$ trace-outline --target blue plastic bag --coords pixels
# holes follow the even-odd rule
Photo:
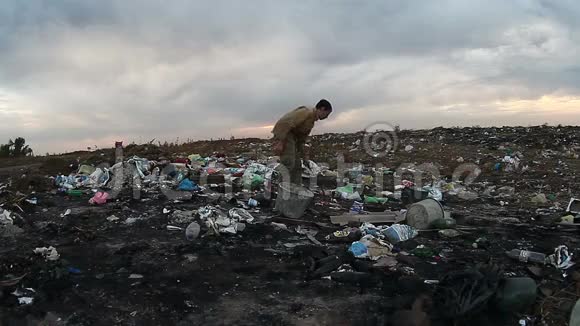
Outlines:
[[[366,245],[361,242],[357,241],[353,242],[349,249],[350,253],[351,251],[355,257],[360,258],[364,258],[368,257],[368,249]]]
[[[182,191],[192,191],[199,190],[199,186],[189,179],[183,179],[179,185],[178,189]]]

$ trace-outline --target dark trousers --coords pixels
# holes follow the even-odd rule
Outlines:
[[[290,182],[298,185],[302,185],[302,159],[304,155],[304,140],[300,139],[293,134],[289,133],[286,140],[285,149],[280,158],[282,165],[287,169],[290,178]],[[283,181],[287,181],[288,176],[282,173],[283,177]]]

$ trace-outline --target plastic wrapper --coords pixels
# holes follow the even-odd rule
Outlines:
[[[353,254],[356,258],[368,258],[372,260],[377,260],[384,256],[391,255],[393,246],[386,242],[371,235],[366,235],[360,240],[352,243],[349,249]]]
[[[13,219],[11,216],[11,212],[10,212],[1,208],[0,209],[0,225],[12,225],[13,223]]]
[[[255,218],[246,210],[242,208],[231,208],[228,213],[231,218],[237,220],[235,221],[251,223],[254,222]]]
[[[395,224],[382,231],[382,233],[387,239],[390,243],[394,244],[414,238],[418,235],[418,231],[414,228],[408,225]]]
[[[350,209],[350,212],[353,213],[359,214],[363,212],[364,212],[364,204],[361,202],[355,201]]]
[[[51,246],[47,248],[48,247],[37,248],[32,251],[36,254],[42,255],[46,260],[51,261],[55,261],[59,259],[60,257],[59,253],[57,251],[54,247]]]
[[[81,165],[78,170],[77,174],[91,175],[94,171],[95,173],[96,168],[92,166],[88,165]]]
[[[439,188],[435,186],[426,186],[422,188],[424,191],[428,191],[428,197],[431,198],[432,198],[438,201],[442,201],[443,199],[443,194],[440,188]]]
[[[146,159],[135,156],[134,156],[127,161],[127,163],[132,164],[134,164],[141,178],[144,178],[146,173],[149,172],[149,161]]]
[[[235,234],[244,230],[246,225],[241,222],[247,222],[249,223],[255,219],[245,210],[238,208],[231,209],[226,216],[217,209],[211,206],[205,206],[198,211],[199,214],[205,222],[207,227],[215,233],[224,233]]]
[[[556,248],[553,254],[548,256],[547,259],[549,263],[559,269],[565,270],[575,265],[572,261],[572,254],[569,254],[567,246],[561,245]]]

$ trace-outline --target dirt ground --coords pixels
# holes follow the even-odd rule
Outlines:
[[[524,276],[533,278],[539,286],[535,304],[517,312],[501,312],[491,306],[455,320],[444,319],[438,301],[426,309],[432,325],[518,325],[518,320],[527,319],[527,325],[567,325],[572,308],[578,298],[575,267],[564,273],[551,266],[537,266],[541,272],[529,270],[535,265],[511,260],[504,252],[517,248],[551,254],[558,245],[567,245],[576,260],[579,228],[556,224],[570,198],[580,196],[577,178],[580,161],[572,155],[579,143],[580,128],[535,127],[531,128],[492,128],[436,129],[424,131],[403,131],[399,134],[400,148],[411,144],[415,149],[379,158],[370,157],[354,145],[360,134],[313,136],[311,159],[336,167],[336,153],[343,153],[346,162],[360,162],[372,167],[377,163],[395,169],[403,163],[432,163],[439,167],[442,178],[451,176],[461,156],[464,162],[477,162],[483,171],[471,187],[480,194],[476,200],[467,201],[451,196],[445,196],[446,207],[461,227],[459,237],[450,239],[441,238],[436,231],[420,232],[418,237],[395,245],[395,251],[407,253],[422,245],[436,253],[430,256],[398,255],[396,268],[373,268],[370,262],[359,260],[356,270],[366,275],[363,279],[338,281],[313,276],[313,261],[330,256],[344,257],[350,244],[329,242],[324,236],[342,228],[329,223],[329,214],[334,214],[325,203],[330,199],[319,195],[301,220],[295,222],[279,219],[267,205],[250,212],[256,217],[263,217],[263,223],[248,224],[245,230],[235,235],[203,236],[193,241],[186,240],[183,231],[170,231],[167,210],[194,210],[206,205],[218,205],[226,210],[237,205],[200,194],[180,203],[169,200],[155,190],[147,191],[139,201],[127,194],[102,206],[89,206],[90,192],[76,198],[58,194],[46,177],[69,172],[70,164],[112,160],[112,150],[81,152],[65,156],[37,159],[7,168],[0,166],[0,183],[11,180],[10,193],[0,194],[0,204],[14,212],[13,196],[38,198],[37,204],[20,201],[22,221],[16,222],[22,233],[2,233],[0,248],[0,280],[25,275],[18,284],[0,287],[0,325],[399,325],[392,315],[397,311],[410,308],[414,300],[422,294],[433,295],[438,286],[425,280],[441,280],[447,273],[470,269],[481,263],[492,263],[500,267],[504,277]],[[169,146],[142,145],[127,147],[125,156],[138,155],[153,159],[182,157],[192,153],[224,152],[231,157],[268,155],[268,142],[250,139],[198,143]],[[501,160],[507,150],[520,151],[530,169],[524,173],[493,170],[493,165]],[[480,195],[489,185],[515,187],[515,194],[504,197]],[[36,247],[56,247],[61,258],[49,262],[32,252]],[[293,230],[299,225],[315,229],[320,246]],[[548,203],[537,205],[529,199],[539,192],[553,195]],[[17,296],[12,294],[17,289],[34,298],[33,304],[19,304]],[[402,203],[390,202],[376,210],[399,209]],[[279,230],[272,221],[283,222],[289,230]],[[352,204],[351,200],[338,202],[346,211]],[[118,221],[106,220],[114,214]],[[68,208],[71,215],[61,216]]]

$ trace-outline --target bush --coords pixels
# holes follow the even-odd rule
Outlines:
[[[0,158],[14,157],[33,156],[33,151],[26,143],[25,139],[21,137],[17,137],[14,141],[11,138],[7,144],[0,144]]]

